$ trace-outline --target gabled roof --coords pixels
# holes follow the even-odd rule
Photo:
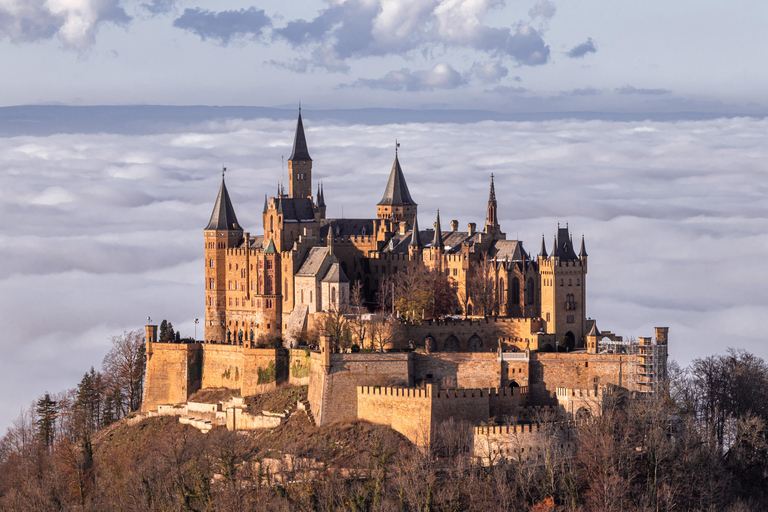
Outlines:
[[[328,250],[327,247],[313,247],[308,252],[304,261],[296,274],[298,276],[315,276],[321,267],[323,262],[328,254]]]
[[[384,194],[378,205],[387,206],[400,206],[411,205],[415,206],[416,204],[410,195],[397,155],[396,155],[387,184]]]
[[[492,258],[496,260],[506,260],[514,262],[527,260],[528,256],[523,247],[522,241],[514,240],[496,240],[493,245],[490,252]]]
[[[323,279],[322,282],[345,283],[349,283],[349,280],[345,274],[338,261],[334,261],[336,262],[332,263],[326,275]]]
[[[242,231],[242,227],[238,223],[223,177],[218,196],[215,203],[210,220],[204,230],[237,230]]]
[[[267,254],[273,254],[277,252],[276,249],[273,239],[269,239],[269,240],[265,249],[264,248],[264,253]]]
[[[312,160],[308,152],[308,148],[305,136],[303,124],[300,109],[299,112],[294,141],[293,150],[291,155],[288,160],[291,161],[310,161]]]

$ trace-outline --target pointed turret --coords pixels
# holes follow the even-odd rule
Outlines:
[[[542,257],[542,258],[546,259],[548,256],[545,244],[545,239],[543,234],[542,236],[542,241],[540,254]]]
[[[299,112],[292,153],[288,160],[289,162],[294,161],[312,161],[308,151],[308,146],[306,140],[303,124],[301,113],[301,108]]]
[[[289,198],[311,198],[312,191],[311,189],[312,177],[312,160],[309,154],[303,124],[301,113],[300,107],[296,128],[292,153],[288,160],[289,176]]]
[[[263,213],[266,214],[268,211],[268,203],[267,194],[265,194],[264,205],[263,209]]]
[[[223,175],[222,181],[217,199],[214,206],[210,220],[205,230],[230,231],[242,231],[242,227],[238,223],[225,183]]]
[[[409,243],[409,247],[416,249],[423,249],[423,244],[421,240],[418,224],[417,217],[414,217],[414,220],[411,239]]]
[[[579,257],[582,258],[588,256],[585,246],[585,240],[584,235],[582,235],[581,248],[580,247]]]
[[[437,219],[435,225],[435,230],[434,237],[432,243],[432,247],[440,249],[444,249],[444,245],[443,242],[441,229],[440,222],[439,209],[437,212]]]
[[[417,213],[417,205],[410,195],[406,181],[396,152],[395,158],[383,196],[377,205],[377,210],[378,218],[383,219],[389,219],[395,222],[403,220],[411,224]]]
[[[326,207],[326,204],[324,198],[324,187],[321,183],[319,191],[319,201],[318,205],[321,207]]]

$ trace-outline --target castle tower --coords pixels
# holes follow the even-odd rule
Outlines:
[[[324,191],[321,184],[318,184],[316,203],[319,213],[320,219],[326,219],[326,206],[324,198]]]
[[[495,239],[506,239],[506,235],[502,232],[498,220],[497,211],[498,207],[495,192],[493,174],[491,174],[491,181],[487,212],[484,231]]]
[[[243,238],[243,229],[239,224],[224,181],[224,173],[222,173],[222,181],[209,223],[204,230],[205,254],[205,281],[206,299],[205,339],[221,343],[226,339],[225,332],[226,312],[227,250],[235,247],[240,244]]]
[[[312,160],[309,154],[303,124],[301,113],[301,108],[299,112],[292,153],[288,160],[289,176],[289,198],[306,198],[311,197],[312,193],[311,187],[312,173]]]
[[[559,225],[551,253],[548,258],[544,256],[545,248],[542,243],[542,252],[539,256],[540,288],[540,298],[541,316],[546,324],[546,332],[555,334],[557,342],[569,348],[584,347],[585,340],[586,312],[585,308],[586,292],[586,256],[579,257],[575,252],[568,227],[562,229]],[[586,254],[586,250],[582,247],[582,254]]]
[[[414,218],[417,214],[417,205],[410,195],[403,172],[400,165],[396,148],[396,153],[394,161],[384,194],[377,206],[377,215],[379,219],[389,219],[395,224],[401,221],[406,221],[409,225],[413,225]]]

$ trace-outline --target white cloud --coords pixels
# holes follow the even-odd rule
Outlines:
[[[392,71],[378,79],[359,79],[352,86],[366,87],[374,89],[384,89],[398,91],[403,90],[412,92],[439,89],[454,89],[466,84],[466,79],[447,63],[438,63],[429,70],[412,71],[406,68],[396,71]]]
[[[83,51],[93,44],[100,25],[107,23],[122,25],[128,23],[131,19],[120,5],[120,0],[0,0],[0,36],[7,36],[13,43],[31,42],[57,37],[66,48]]]
[[[741,262],[764,260],[768,249],[765,165],[768,153],[764,140],[768,120],[743,118],[668,122],[626,122],[559,120],[523,122],[356,124],[317,121],[308,109],[303,115],[314,162],[314,180],[323,180],[329,216],[373,216],[392,163],[394,138],[401,142],[400,160],[424,225],[430,224],[438,207],[444,221],[483,222],[490,172],[495,174],[501,226],[510,239],[519,237],[534,254],[544,232],[549,248],[557,222],[568,222],[575,238],[586,233],[589,262],[587,314],[598,319],[598,326],[626,335],[648,336],[655,325],[670,325],[670,355],[682,362],[738,345],[766,358],[763,332],[748,319],[768,316],[765,302],[766,276]],[[9,423],[19,409],[44,392],[74,386],[91,365],[98,367],[108,348],[108,335],[141,327],[146,316],[170,319],[185,335],[194,333],[193,319],[203,316],[201,237],[218,189],[221,165],[229,167],[227,181],[240,223],[252,233],[261,233],[261,207],[265,193],[272,194],[280,177],[280,155],[289,154],[295,122],[258,119],[201,123],[151,135],[62,133],[48,136],[17,135],[0,138],[0,305],[6,330],[0,342],[0,385],[6,392],[0,427]],[[50,206],[65,197],[68,190],[75,200]]]
[[[479,79],[484,83],[495,83],[507,76],[509,72],[507,68],[502,65],[500,61],[488,61],[490,62],[481,63],[475,62],[470,71],[471,74]]]

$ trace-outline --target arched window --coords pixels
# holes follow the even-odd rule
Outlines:
[[[334,305],[336,304],[336,289],[337,288],[333,287],[331,289],[331,304]]]
[[[505,304],[505,289],[504,280],[500,278],[499,283],[499,301],[501,305]]]
[[[534,282],[532,278],[528,278],[526,286],[526,304],[530,305],[534,304],[535,299],[534,294],[535,290],[534,289]]]
[[[303,305],[304,301],[304,290],[301,290],[300,294],[301,298],[301,302]]]
[[[511,295],[511,300],[519,304],[520,292],[520,284],[519,279],[516,277],[512,279],[511,289],[510,293]]]
[[[270,216],[270,231],[273,231],[274,230],[273,223],[273,218],[274,217]]]
[[[284,280],[284,286],[282,292],[284,296],[284,301],[288,302],[288,281],[286,277]]]

